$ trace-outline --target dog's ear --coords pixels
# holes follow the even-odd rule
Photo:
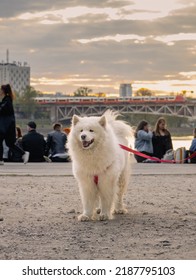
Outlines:
[[[105,128],[106,124],[106,117],[104,116],[102,116],[99,121],[99,124],[103,127]]]
[[[72,125],[74,126],[78,123],[80,119],[77,115],[73,115],[72,120]]]

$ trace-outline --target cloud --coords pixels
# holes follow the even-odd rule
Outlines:
[[[180,72],[179,74],[183,76],[184,77],[188,78],[192,78],[196,79],[196,71],[190,71],[188,72]]]
[[[156,81],[187,80],[195,79],[195,75],[191,75],[195,70],[196,63],[195,58],[196,51],[195,44],[195,20],[196,6],[187,1],[138,1],[43,1],[39,2],[35,1],[13,1],[7,0],[0,3],[0,11],[1,23],[0,27],[1,41],[0,58],[5,60],[6,48],[10,49],[10,61],[15,60],[27,61],[31,66],[32,82],[42,88],[49,86],[55,90],[55,86],[64,91],[67,86],[74,88],[79,85],[88,85],[98,88],[98,84],[102,89],[111,90],[117,90],[122,81],[148,81],[157,86]],[[103,75],[107,75],[109,80],[101,81]],[[77,79],[72,77],[79,75]]]
[[[18,1],[12,0],[8,0],[4,1],[0,1],[0,17],[6,18],[9,17],[15,17],[23,13],[33,13],[45,11],[51,11],[67,7],[75,7],[79,6],[94,7],[103,7],[101,8],[108,7],[119,8],[126,5],[128,5],[133,2],[132,1],[126,0],[98,0],[100,1],[94,0],[57,0],[53,1],[53,0],[36,1],[16,0]]]
[[[114,40],[112,41],[120,42],[126,40],[133,40],[138,43],[138,42],[143,41],[144,41],[145,37],[142,37],[134,34],[126,35],[121,34],[117,34],[114,36],[108,36],[100,37],[89,39],[80,39],[77,41],[83,44],[91,43],[92,42],[107,41]]]
[[[180,33],[178,34],[174,34],[163,36],[158,36],[154,38],[155,40],[163,42],[169,44],[167,45],[172,45],[175,43],[173,42],[180,41],[196,41],[196,33]]]

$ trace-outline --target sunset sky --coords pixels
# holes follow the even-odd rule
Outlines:
[[[0,1],[0,33],[1,37],[0,60],[6,61],[6,50],[9,49],[10,57],[10,62],[15,61],[27,62],[31,67],[31,85],[41,91],[54,93],[59,91],[68,94],[74,91],[81,86],[86,86],[92,88],[94,92],[118,93],[120,83],[133,83],[133,91],[143,87],[158,91],[178,92],[184,90],[193,91],[196,98],[196,0],[104,0],[72,0],[55,0],[35,1],[17,0]]]

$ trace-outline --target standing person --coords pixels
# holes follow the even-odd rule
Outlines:
[[[37,132],[36,129],[36,124],[34,121],[30,121],[29,123],[28,121],[27,127],[28,133],[22,137],[22,147],[30,153],[29,158],[29,162],[45,162],[44,155],[46,143],[44,139],[44,136]]]
[[[5,84],[7,85],[2,85],[0,91],[0,96],[2,97],[2,101],[0,103],[0,165],[4,165],[3,156],[3,140],[5,140],[5,144],[9,147],[9,149],[13,151],[13,152],[16,151],[21,154],[24,163],[28,163],[29,153],[22,150],[22,149],[15,145],[16,137],[15,121],[15,117],[13,105],[13,93],[11,88],[9,84]]]
[[[48,134],[46,142],[46,150],[45,154],[53,161],[51,162],[65,162],[69,161],[69,158],[66,147],[67,139],[67,135],[62,130],[62,125],[58,123],[55,123],[53,126],[53,131]]]
[[[6,144],[4,139],[3,144],[3,162],[5,162],[9,161],[9,148]]]
[[[166,129],[166,123],[165,119],[161,117],[157,120],[154,131],[153,132],[152,145],[153,143],[153,153],[154,157],[156,157],[160,159],[162,159],[165,154],[168,150],[173,149],[172,141],[170,132]]]
[[[135,132],[135,144],[134,142],[135,149],[140,152],[147,155],[152,156],[153,154],[152,137],[152,133],[149,129],[149,126],[147,121],[143,120],[138,125]],[[134,155],[137,162],[142,162],[146,159],[142,157],[137,155]]]

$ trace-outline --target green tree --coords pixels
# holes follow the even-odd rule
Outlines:
[[[34,115],[36,110],[37,110],[38,106],[39,106],[34,99],[36,97],[37,97],[39,92],[34,89],[33,87],[29,86],[28,86],[21,92],[20,96],[17,92],[16,95],[16,104],[19,108],[20,106],[20,110],[24,115],[25,117],[30,119],[34,119]]]
[[[153,94],[151,93],[153,92],[146,88],[141,88],[135,92],[135,96],[152,96]]]
[[[92,93],[92,89],[91,89],[87,87],[81,87],[79,88],[74,92],[74,96],[77,97],[84,97],[89,95],[89,93]]]

